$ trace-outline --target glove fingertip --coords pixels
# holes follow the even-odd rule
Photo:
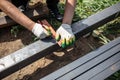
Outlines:
[[[74,36],[72,39],[72,44],[74,44],[76,39],[75,38]]]
[[[66,40],[64,38],[62,41],[61,47],[64,48],[66,47]]]
[[[51,31],[49,30],[48,29],[48,34],[51,35],[52,35]]]
[[[66,42],[66,46],[70,46],[71,44],[71,40],[67,40]]]
[[[55,38],[58,42],[59,41],[61,37],[60,34],[57,34]]]
[[[69,42],[71,46],[73,44],[72,37]]]
[[[64,44],[62,44],[61,47],[64,48],[67,46]]]

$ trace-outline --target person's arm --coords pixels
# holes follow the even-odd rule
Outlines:
[[[61,46],[64,48],[74,43],[75,41],[75,37],[72,31],[71,25],[73,16],[74,14],[75,7],[76,5],[76,1],[78,0],[66,0],[65,9],[63,20],[61,25],[57,30],[56,35],[56,39],[57,41],[61,40],[62,41]]]
[[[0,9],[4,12],[11,18],[15,21],[29,30],[33,32],[34,35],[41,39],[42,39],[49,35],[47,31],[43,28],[41,24],[36,23],[30,19],[26,16],[13,5],[10,1],[11,0],[1,0],[0,3]]]
[[[77,0],[66,0],[65,9],[64,15],[62,23],[64,24],[68,24],[71,25],[72,20],[74,13],[75,8]]]
[[[35,24],[36,23],[31,20],[21,12],[8,0],[1,0],[0,3],[0,9],[4,12],[11,18],[18,23],[25,27],[29,30],[32,31],[32,29]]]

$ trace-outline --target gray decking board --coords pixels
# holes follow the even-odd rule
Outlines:
[[[90,69],[98,65],[105,60],[113,55],[117,52],[120,51],[119,48],[120,50],[120,44],[111,49],[106,52],[105,52],[97,57],[95,58],[94,58],[86,63],[82,65],[77,67],[76,69],[72,71],[57,79],[58,80],[70,80],[74,78],[79,75],[83,75],[81,74],[85,73]],[[96,54],[98,53],[100,52],[96,52]],[[79,64],[78,62],[77,64]]]
[[[107,60],[106,60],[100,64],[96,66],[90,70],[88,71],[76,78],[73,80],[90,80],[91,79],[92,80],[91,77],[95,76],[95,75],[104,70],[110,66],[120,61],[120,51],[116,53],[117,54],[113,56]],[[103,75],[105,78],[106,78],[109,76]],[[101,78],[97,78],[96,80],[100,79]],[[67,80],[66,78],[65,80]],[[119,48],[120,50],[120,47]],[[94,63],[93,62],[93,64],[94,64]],[[120,64],[119,63],[119,65],[120,65]],[[105,73],[104,72],[104,74],[105,74]],[[98,76],[99,76],[99,75],[98,74]],[[107,77],[105,77],[105,76],[106,76]],[[69,78],[69,80],[70,80],[70,79]]]
[[[56,43],[54,39],[48,39],[46,40],[42,40],[44,41],[39,40],[31,44],[26,47],[15,52],[7,56],[0,59],[0,78],[2,78],[22,68],[37,60],[42,57],[43,57],[48,54],[60,48]],[[88,18],[78,22],[74,23],[72,26],[73,31],[77,38],[78,38],[83,35],[96,28],[106,23],[106,22],[110,21],[119,16],[120,16],[120,8],[119,10],[120,3],[117,4],[112,6],[104,10],[89,17]],[[96,20],[96,18],[94,18],[98,16],[98,14],[101,15],[101,14],[104,15],[102,14],[106,15],[100,19]],[[108,13],[110,14],[105,14]],[[95,19],[96,21],[94,22]],[[10,63],[8,62],[11,61]],[[116,15],[117,14],[119,15]]]
[[[47,80],[48,79],[53,80],[59,77],[63,76],[72,71],[77,67],[80,66],[84,65],[84,64],[93,59],[100,55],[108,50],[109,50],[120,44],[120,38],[119,38],[117,39],[116,39],[110,42],[110,43],[103,46],[94,51],[93,51],[86,55],[80,58],[69,64],[58,70],[43,78],[40,80]],[[95,53],[98,52],[100,53]]]
[[[102,80],[103,80],[107,78],[111,75],[118,71],[119,69],[120,71],[120,61],[118,61],[118,62],[112,65],[103,71],[91,78],[89,79],[92,80],[99,80],[97,79]]]
[[[23,12],[25,15],[34,20],[36,20],[40,18],[44,17],[49,14],[47,13],[49,12],[47,8],[48,7],[36,7],[35,9],[31,9]],[[5,17],[0,17],[0,28],[10,26],[17,24],[17,23],[7,16],[3,16]]]

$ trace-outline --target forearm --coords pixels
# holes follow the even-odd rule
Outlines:
[[[7,0],[1,0],[0,5],[0,9],[3,11],[10,17],[15,21],[25,27],[31,31],[35,23],[26,16],[15,7],[12,3]]]
[[[65,9],[63,21],[62,23],[67,24],[71,24],[74,13],[75,8],[76,4],[76,0],[66,0]]]

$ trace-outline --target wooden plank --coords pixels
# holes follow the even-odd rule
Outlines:
[[[38,41],[33,43],[28,46],[13,53],[5,57],[0,59],[0,78],[2,78],[9,75],[10,74],[26,66],[42,57],[43,57],[48,54],[60,48],[57,44],[54,39],[47,39],[45,40],[38,40]],[[72,25],[72,27],[73,31],[77,38],[78,38],[86,33],[90,32],[89,31],[88,29],[92,29],[91,30],[96,28],[100,26],[101,25],[105,24],[105,22],[112,20],[120,15],[115,16],[117,15],[116,14],[120,13],[120,9],[116,7],[120,5],[120,3],[118,4],[117,4],[98,13],[97,14],[104,13],[102,14],[106,14],[107,11],[109,14],[108,14],[101,19],[97,22],[94,23],[94,22],[89,23],[89,21],[93,18],[98,16],[95,14],[91,16],[84,20],[76,22],[76,23]],[[108,12],[112,12],[110,13]],[[103,22],[102,20],[103,18]],[[96,25],[98,26],[95,26]],[[10,61],[12,62],[9,62]],[[6,66],[3,66],[4,65]]]
[[[118,61],[118,62],[112,65],[103,71],[91,78],[90,80],[99,80],[97,79],[102,80],[103,80],[107,78],[111,75],[118,71],[119,69],[120,71],[120,61]]]
[[[44,26],[45,30],[47,26],[50,30],[52,35],[52,36],[50,37],[55,38],[56,34],[55,30],[53,28],[47,21],[48,20],[41,20],[43,21],[38,21],[40,25],[41,24],[43,28]],[[57,45],[61,46],[61,40],[56,42],[59,44]]]
[[[36,7],[35,9],[28,10],[24,12],[23,13],[30,18],[34,20],[36,20],[40,18],[44,17],[49,14],[47,13],[49,12],[47,8],[48,7],[42,6],[44,7],[38,7],[40,6]],[[7,16],[3,16],[5,17],[0,17],[0,28],[1,28],[14,25],[17,24],[17,23]]]
[[[90,80],[91,79],[92,80],[91,77],[95,76],[95,75],[104,70],[110,66],[118,62],[119,60],[120,62],[120,51],[119,51],[115,53],[117,55],[112,56],[108,59],[96,66],[90,70],[86,72],[78,77],[72,80]],[[103,76],[104,77],[106,78],[110,75],[105,76],[107,75],[104,75],[105,74],[107,73],[104,73]],[[102,77],[100,78],[95,79],[98,80],[99,79],[104,80]],[[119,48],[120,50],[120,47]],[[119,63],[119,65],[120,65],[120,64]],[[99,75],[98,74],[98,76],[99,76]]]
[[[82,57],[67,65],[58,70],[43,78],[40,80],[45,80],[50,79],[51,80],[55,80],[55,79],[65,75],[70,72],[72,71],[79,66],[81,66],[85,64],[91,60],[99,56],[105,52],[113,48],[119,44],[120,44],[120,38],[118,38],[114,40],[110,42],[110,43],[103,46],[94,51],[93,51],[86,55]],[[99,53],[96,53],[97,52]]]

